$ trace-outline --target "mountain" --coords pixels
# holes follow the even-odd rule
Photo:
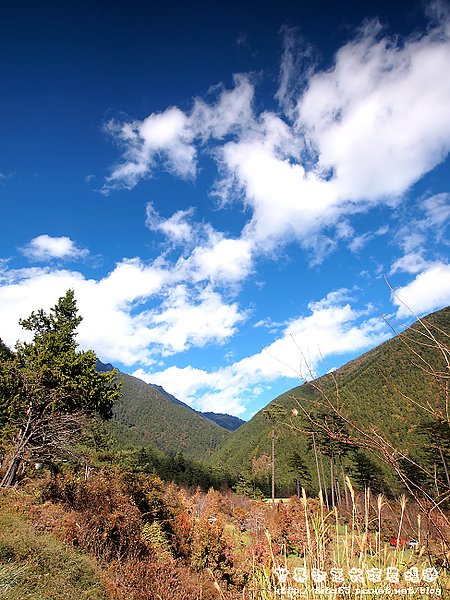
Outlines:
[[[148,383],[148,385],[156,390],[170,399],[173,403],[183,405],[191,410],[195,410],[188,405],[179,400],[173,395],[167,392],[163,387],[156,384]]]
[[[226,414],[210,412],[203,412],[197,411],[181,401],[171,394],[166,391],[163,387],[152,383],[148,383],[147,386],[155,392],[154,394],[149,393],[149,396],[157,398],[162,395],[169,399],[172,403],[182,407],[220,426],[220,427],[229,431],[234,431],[240,427],[245,421],[234,416]],[[104,363],[99,359],[97,357],[96,366],[96,370],[99,372],[108,372],[114,369],[113,365],[109,363]],[[128,386],[125,388],[130,391],[133,388]],[[133,399],[129,400],[133,404]],[[124,374],[120,373],[121,378]],[[125,391],[122,392],[126,395]]]
[[[119,372],[117,377],[123,382],[122,391],[122,396],[113,408],[114,422],[119,426],[115,432],[121,442],[137,446],[151,446],[167,454],[183,453],[186,457],[198,459],[202,459],[208,456],[223,443],[229,434],[227,430],[201,415],[180,401],[175,401],[160,390],[158,386],[150,385],[135,377]]]
[[[241,419],[228,414],[196,411],[169,393],[161,386],[155,384],[149,383],[149,385],[163,394],[173,402],[177,404],[182,405],[222,427],[230,431],[235,431],[246,422]]]
[[[447,307],[417,322],[405,331],[343,366],[333,373],[292,389],[277,398],[265,408],[277,406],[284,409],[284,417],[277,417],[276,432],[276,466],[278,490],[285,494],[295,492],[296,462],[304,463],[312,478],[312,487],[317,489],[315,457],[311,449],[311,436],[305,433],[305,429],[311,428],[311,423],[303,418],[304,412],[313,410],[316,403],[339,402],[348,418],[360,428],[361,432],[368,432],[374,429],[384,436],[395,446],[407,454],[414,451],[418,429],[421,425],[426,413],[417,409],[418,403],[431,406],[443,401],[443,391],[432,371],[449,372],[446,361],[449,357],[431,342],[427,330],[448,345],[450,329],[450,308]],[[257,479],[267,491],[270,478],[270,462],[272,422],[264,416],[264,408],[231,435],[213,455],[212,460],[213,464],[250,479]],[[389,471],[381,463],[374,466],[380,478],[395,491],[396,482]]]
[[[245,423],[245,421],[237,417],[227,414],[218,413],[210,412],[203,412],[199,414],[201,414],[208,419],[214,422],[220,426],[230,431],[235,431]]]
[[[97,358],[96,361],[96,367],[95,367],[97,372],[109,372],[114,370],[114,368],[112,364],[108,363],[103,363],[101,360]]]

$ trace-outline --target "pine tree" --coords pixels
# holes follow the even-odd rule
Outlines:
[[[14,482],[18,468],[22,460],[29,458],[48,460],[68,452],[89,416],[96,413],[103,418],[110,418],[113,404],[119,396],[120,386],[115,379],[115,371],[100,373],[95,370],[96,358],[94,351],[77,351],[76,330],[82,319],[78,313],[73,291],[69,290],[48,313],[40,310],[19,322],[23,328],[33,333],[33,342],[18,343],[14,352],[0,360],[0,424],[3,438],[10,440],[10,451],[2,462],[5,470],[1,486],[9,486]]]

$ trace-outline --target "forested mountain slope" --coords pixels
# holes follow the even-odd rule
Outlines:
[[[406,453],[414,451],[418,428],[423,424],[425,412],[419,410],[416,403],[436,405],[444,401],[442,396],[445,392],[433,376],[433,370],[447,370],[442,352],[428,338],[427,329],[447,344],[450,331],[450,308],[448,307],[425,317],[422,321],[423,325],[417,322],[404,332],[345,365],[332,374],[294,388],[275,399],[267,408],[277,404],[285,409],[285,415],[277,418],[276,463],[278,490],[283,494],[295,492],[295,481],[304,466],[311,475],[313,488],[317,487],[315,461],[311,447],[311,437],[303,431],[313,426],[303,416],[302,405],[308,412],[316,401],[323,403],[325,395],[335,403],[338,397],[345,414],[364,431],[376,429],[394,445]],[[272,425],[262,409],[249,421],[232,434],[213,456],[214,464],[262,482],[266,488],[270,477],[270,454]],[[395,488],[395,481],[385,472],[379,475]],[[297,416],[293,416],[292,410],[300,412]]]
[[[152,446],[167,454],[183,453],[187,457],[200,459],[210,455],[226,439],[229,434],[227,430],[211,421],[181,402],[175,402],[155,386],[150,385],[139,379],[119,372],[118,377],[123,381],[122,396],[114,407],[114,421],[122,426],[116,433],[123,441],[131,442],[133,445]]]

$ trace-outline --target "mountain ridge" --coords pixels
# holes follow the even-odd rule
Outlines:
[[[314,459],[306,435],[301,432],[302,427],[293,418],[293,412],[302,413],[302,406],[308,411],[317,401],[323,400],[323,394],[340,401],[351,418],[363,429],[378,428],[387,439],[405,452],[414,448],[416,432],[420,424],[413,403],[405,400],[408,394],[414,394],[414,401],[426,403],[439,394],[432,377],[426,377],[418,357],[423,355],[429,364],[443,362],[439,351],[433,352],[420,331],[427,326],[447,340],[450,329],[450,307],[446,307],[421,319],[399,334],[345,364],[338,369],[315,380],[295,387],[278,396],[229,437],[214,453],[211,459],[213,465],[229,470],[250,480],[259,479],[267,491],[270,476],[266,465],[270,463],[272,422],[264,417],[264,412],[274,405],[280,405],[285,411],[285,417],[279,419],[277,437],[277,478],[283,494],[295,493],[295,475],[294,458],[299,456],[304,461],[311,477],[312,486],[317,488]],[[395,483],[383,465],[379,463],[380,475],[395,492]],[[265,465],[267,470],[261,469],[258,476],[258,468]]]
[[[234,431],[243,424],[245,423],[245,421],[235,416],[223,413],[207,412],[198,411],[180,400],[170,393],[165,390],[162,386],[152,383],[146,383],[145,381],[141,380],[145,384],[149,386],[167,398],[173,403],[177,405],[180,405],[225,429],[229,431]],[[98,372],[112,371],[115,367],[110,363],[104,363],[99,359],[97,357],[96,368]]]

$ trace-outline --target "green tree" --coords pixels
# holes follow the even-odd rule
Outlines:
[[[275,508],[275,449],[276,431],[276,427],[280,419],[286,415],[286,411],[284,407],[276,403],[272,403],[267,408],[263,410],[263,414],[266,419],[270,421],[271,425],[271,494],[272,508]]]
[[[296,482],[297,488],[297,495],[300,499],[301,494],[300,491],[300,487],[306,488],[311,482],[311,475],[309,470],[307,466],[301,453],[295,450],[289,458],[289,465],[290,471],[294,474]]]
[[[69,290],[47,314],[42,309],[19,322],[23,328],[33,333],[33,341],[16,344],[16,351],[10,354],[3,352],[0,367],[0,425],[4,441],[9,441],[10,449],[3,462],[4,474],[1,486],[9,486],[14,482],[19,465],[25,458],[37,458],[50,461],[53,457],[69,452],[81,428],[95,412],[103,418],[111,417],[112,406],[120,393],[120,385],[115,380],[115,371],[100,373],[95,370],[96,356],[93,351],[77,351],[76,330],[82,319],[78,313],[73,291]]]
[[[353,465],[351,469],[351,473],[353,477],[360,489],[370,488],[373,493],[378,494],[386,493],[388,491],[384,482],[383,481],[383,474],[380,468],[370,456],[364,452],[357,450],[352,455]]]

